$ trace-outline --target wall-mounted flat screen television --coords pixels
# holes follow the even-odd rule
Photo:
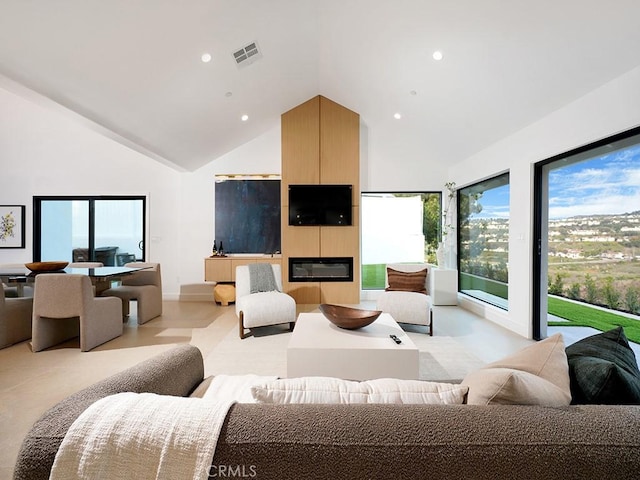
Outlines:
[[[321,184],[303,185],[289,185],[289,225],[298,226],[347,226],[352,225],[352,185]]]

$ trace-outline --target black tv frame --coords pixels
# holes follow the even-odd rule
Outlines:
[[[352,226],[353,193],[353,186],[349,184],[290,184],[289,189],[289,225],[294,226]]]

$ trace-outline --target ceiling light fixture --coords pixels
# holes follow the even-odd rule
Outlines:
[[[211,54],[207,53],[203,53],[201,57],[202,62],[207,63],[211,61],[212,59],[212,58]]]
[[[394,116],[394,118],[398,120],[402,118],[402,115],[399,113],[395,113]]]
[[[241,116],[241,120],[244,122],[248,121],[249,117],[249,116],[245,114]]]
[[[433,55],[432,55],[435,60],[439,61],[443,59],[443,53],[440,51],[438,50],[434,52]]]

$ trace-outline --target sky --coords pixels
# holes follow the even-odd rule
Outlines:
[[[567,218],[579,215],[616,214],[627,213],[640,210],[640,144],[631,147],[551,170],[549,174],[549,219]],[[472,218],[509,218],[509,185],[485,191],[480,200],[482,211]]]
[[[627,213],[640,210],[640,144],[631,147],[550,171],[549,176],[549,219],[556,219],[567,218],[578,215],[613,214]]]
[[[509,196],[510,192],[509,185],[505,185],[500,187],[494,188],[485,192],[479,202],[482,206],[482,211],[478,214],[474,215],[473,218],[481,218],[485,219],[494,218],[509,218],[509,214],[510,210],[509,205]]]

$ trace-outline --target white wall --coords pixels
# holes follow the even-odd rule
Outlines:
[[[394,130],[383,134],[378,130],[371,130],[362,124],[361,131],[361,190],[370,192],[433,191],[442,191],[447,180],[448,167],[423,149],[422,138],[418,138],[415,143],[407,142],[405,137],[401,137],[402,133]]]
[[[510,202],[509,281],[510,308],[508,313],[489,307],[464,303],[498,323],[526,337],[532,337],[531,300],[533,266],[531,261],[532,233],[533,165],[539,161],[640,125],[640,66],[524,129],[465,160],[449,169],[449,179],[461,186],[510,170]]]
[[[148,195],[148,212],[149,238],[147,244],[147,260],[162,263],[164,285],[166,292],[177,292],[178,263],[175,252],[181,237],[179,220],[181,214],[180,201],[181,173],[108,138],[86,126],[76,115],[59,108],[52,108],[44,101],[27,99],[0,87],[0,204],[26,205],[26,249],[0,249],[0,264],[32,262],[32,197],[43,195],[92,195],[97,194]]]
[[[183,206],[180,218],[181,242],[178,252],[180,263],[180,275],[179,280],[182,285],[180,296],[182,300],[197,299],[205,299],[211,292],[197,288],[204,281],[204,258],[211,254],[214,237],[214,214],[215,208],[214,179],[217,174],[281,174],[281,132],[279,124],[271,130],[214,161],[195,171],[181,175],[181,197],[180,201]]]

